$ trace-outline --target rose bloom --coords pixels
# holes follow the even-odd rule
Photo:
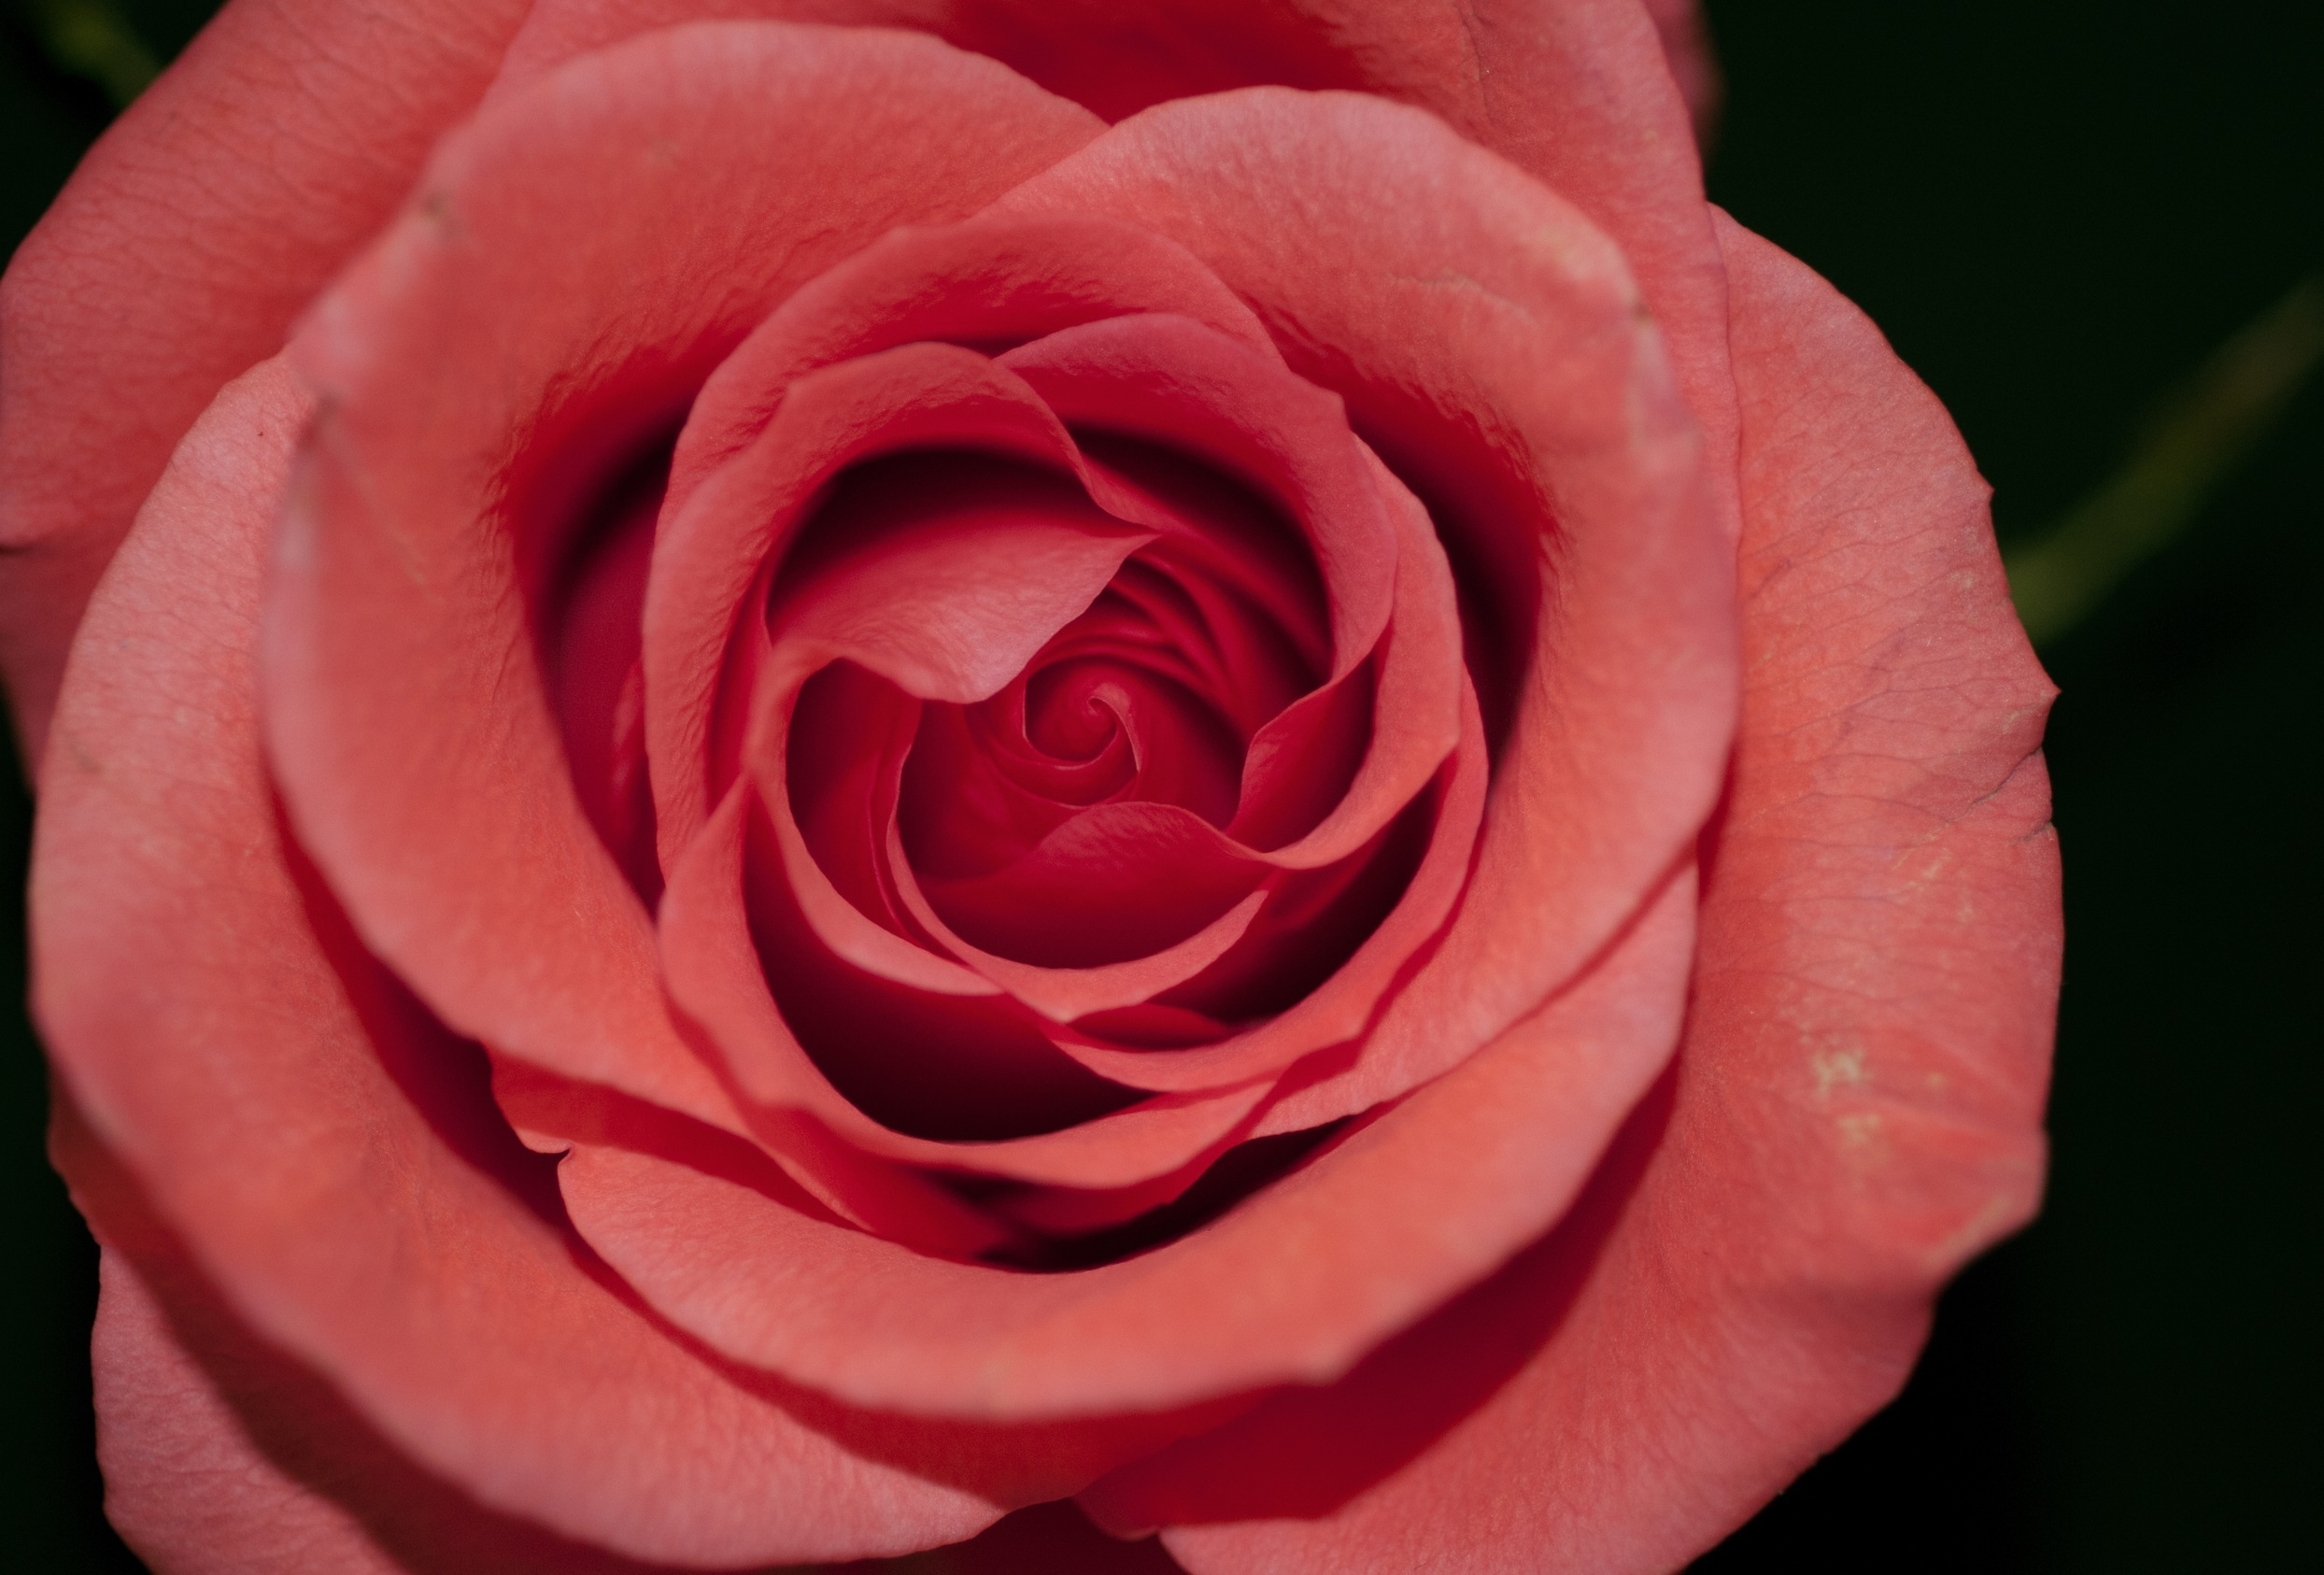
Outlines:
[[[35,1011],[57,1072],[53,1153],[105,1249],[93,1370],[109,1515],[160,1571],[743,1568],[962,1548],[957,1568],[1238,1571],[1665,1571],[1716,1540],[1898,1389],[1948,1273],[2034,1210],[2061,929],[2040,736],[2050,690],[2011,614],[1975,467],[1938,404],[1828,285],[1705,203],[1684,89],[1710,83],[1686,7],[1606,0],[236,0],[92,152],[7,273],[0,385],[6,672],[39,799],[32,899]]]

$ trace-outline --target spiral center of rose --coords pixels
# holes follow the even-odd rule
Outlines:
[[[659,921],[675,1004],[703,1025],[745,1096],[806,1064],[857,1109],[895,1131],[959,1140],[1051,1131],[1163,1094],[1231,1103],[1297,1058],[1351,1039],[1453,910],[1481,814],[1485,766],[1449,572],[1426,513],[1350,429],[1340,400],[1293,374],[1261,333],[1167,310],[988,323],[968,309],[920,339],[896,326],[952,286],[923,274],[986,268],[968,230],[901,238],[771,317],[694,404],[645,572],[639,705],[616,710],[612,765],[592,789],[586,745],[572,750],[585,801],[616,803],[625,759],[651,776],[651,816],[597,815],[611,844],[649,818],[659,857],[624,863],[668,872]],[[831,319],[871,324],[854,349],[833,353]],[[748,957],[756,981],[701,962]]]

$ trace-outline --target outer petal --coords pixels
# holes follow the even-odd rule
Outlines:
[[[347,1509],[307,1489],[262,1452],[218,1383],[180,1343],[152,1290],[120,1254],[108,1249],[100,1260],[100,1303],[92,1341],[93,1394],[100,1421],[99,1463],[106,1478],[107,1517],[147,1566],[178,1575],[391,1575],[397,1567]],[[84,1195],[78,1206],[94,1213]]]
[[[513,84],[571,54],[652,27],[699,16],[758,16],[921,28],[999,60],[1113,121],[1170,99],[1265,84],[1360,90],[1429,109],[1470,140],[1505,155],[1574,203],[1620,243],[1667,335],[1685,396],[1703,426],[1721,517],[1735,530],[1736,404],[1727,352],[1724,275],[1702,198],[1701,174],[1686,105],[1673,79],[1700,80],[1684,49],[1665,54],[1674,30],[1671,0],[1654,0],[1652,18],[1639,0],[540,0],[510,51],[503,82]]]
[[[419,201],[318,307],[293,351],[327,400],[284,529],[268,601],[268,740],[293,820],[367,941],[448,1023],[507,1054],[730,1125],[716,1090],[668,1023],[646,912],[582,814],[541,686],[525,602],[608,466],[651,449],[717,359],[796,285],[901,221],[948,220],[1086,139],[1095,122],[997,66],[924,37],[752,23],[676,28],[579,61],[482,113],[441,149]]]
[[[1646,7],[1653,20],[1672,75],[1692,114],[1698,141],[1708,147],[1709,135],[1715,127],[1722,95],[1722,84],[1718,64],[1697,0],[1646,0]]]
[[[235,384],[188,438],[94,599],[62,695],[36,835],[32,897],[35,1015],[71,1099],[248,1328],[320,1371],[395,1446],[493,1508],[637,1556],[712,1564],[903,1551],[971,1533],[998,1511],[985,1496],[883,1463],[830,1434],[855,1423],[826,1411],[802,1423],[786,1398],[736,1385],[613,1289],[559,1221],[547,1163],[518,1146],[490,1103],[480,1056],[444,1034],[362,951],[283,832],[260,755],[253,671],[263,547],[306,404],[277,361]]]
[[[107,1516],[149,1566],[169,1575],[399,1575],[405,1571],[489,1570],[500,1575],[645,1575],[650,1568],[491,1511],[401,1454],[317,1374],[258,1339],[235,1318],[66,1103],[60,1103],[51,1142],[60,1166],[76,1178],[75,1200],[106,1240],[92,1356]]]
[[[1965,1258],[2030,1215],[2040,1186],[2044,1093],[2061,944],[2058,865],[2037,741],[2050,694],[2009,606],[1977,475],[1945,414],[1860,315],[1796,262],[1725,222],[1745,419],[1747,701],[1731,798],[1710,856],[1691,1022],[1667,1097],[1635,1120],[1576,1219],[1490,1285],[1382,1353],[1334,1393],[1289,1398],[1137,1480],[1138,1467],[1108,1485],[1117,1524],[1178,1518],[1172,1550],[1194,1571],[1585,1570],[1666,1571],[1724,1533],[1895,1392],[1920,1346],[1934,1290]],[[1311,1451],[1309,1470],[1276,1498],[1233,1481],[1234,1462],[1262,1439],[1279,1452]],[[1349,1415],[1396,1417],[1401,1440],[1350,1439]]]
[[[1344,396],[1353,426],[1427,504],[1453,565],[1477,590],[1471,665],[1501,746],[1475,874],[1442,945],[1395,1001],[1353,1069],[1290,1098],[1269,1119],[1287,1130],[1360,1110],[1438,1073],[1512,1023],[1598,949],[1688,850],[1717,796],[1735,706],[1733,569],[1704,483],[1700,442],[1618,254],[1579,214],[1520,172],[1414,111],[1364,97],[1262,89],[1161,106],[1133,119],[1002,200],[999,211],[1091,210],[1141,219],[1199,255],[1260,313],[1296,372]]]
[[[747,1179],[670,1160],[649,1144],[618,1140],[574,1148],[558,1178],[577,1227],[649,1303],[724,1354],[860,1405],[1000,1423],[1158,1412],[1285,1383],[1329,1383],[1382,1340],[1488,1274],[1566,1210],[1621,1119],[1665,1062],[1675,1040],[1694,916],[1691,871],[1665,881],[1657,899],[1596,967],[1501,1039],[1211,1225],[1143,1255],[1076,1273],[1026,1274],[935,1260],[819,1222]]]
[[[69,640],[91,589],[179,438],[226,381],[278,349],[294,315],[405,193],[432,140],[476,101],[528,7],[525,0],[234,0],[102,138],[0,280],[0,657],[27,761],[37,762]]]

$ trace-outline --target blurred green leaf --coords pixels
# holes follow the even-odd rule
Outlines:
[[[26,0],[29,18],[45,51],[59,68],[90,80],[103,90],[117,109],[124,108],[159,75],[160,62],[111,0]]]
[[[2123,469],[2036,539],[2005,554],[2007,575],[2021,621],[2037,646],[2050,644],[2079,623],[2132,571],[2169,543],[2193,519],[2215,489],[2267,433],[2324,357],[2324,275],[2311,275],[2222,346],[2189,380],[2166,400]]]

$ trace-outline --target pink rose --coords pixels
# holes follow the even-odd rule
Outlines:
[[[1939,405],[1827,285],[1705,204],[1681,86],[1711,83],[1684,6],[852,0],[236,1],[94,152],[7,274],[0,393],[6,670],[40,790],[33,895],[36,1011],[60,1076],[55,1154],[106,1250],[94,1360],[109,1513],[161,1570],[731,1568],[900,1554],[967,1540],[1013,1510],[1062,1501],[1191,1570],[1667,1570],[1716,1540],[1895,1391],[1947,1275],[2034,1209],[2060,935],[2040,740],[2049,691],[2008,606],[1977,474]],[[976,1544],[1003,1568],[1163,1558],[1047,1509]]]

